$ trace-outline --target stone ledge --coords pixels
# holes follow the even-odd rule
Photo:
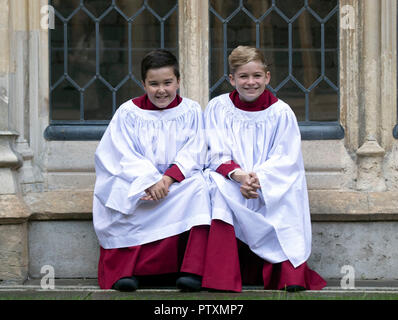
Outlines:
[[[398,214],[398,192],[394,191],[378,192],[364,192],[327,190],[309,190],[309,196],[310,206],[312,214],[360,214],[364,215],[375,214]]]
[[[394,191],[380,192],[365,192],[325,190],[309,190],[310,205],[312,221],[322,222],[330,221],[337,222],[360,221],[364,222],[369,221],[398,221],[398,192]]]
[[[394,191],[382,192],[365,192],[326,190],[310,190],[309,193],[311,216],[313,222],[319,222],[334,221],[332,222],[363,221],[398,221],[398,192]],[[90,190],[65,190],[61,191],[52,191],[40,193],[32,193],[25,195],[22,199],[15,195],[4,195],[0,196],[0,224],[21,223],[28,220],[32,221],[49,220],[92,220],[92,202],[93,192]]]
[[[333,214],[327,213],[311,213],[311,221],[314,222],[375,222],[398,221],[398,213],[371,213],[367,214],[349,213],[342,213],[338,214],[332,213]]]
[[[28,207],[22,198],[14,194],[8,195],[0,195],[0,225],[5,224],[18,224],[26,222],[30,216],[30,211]]]
[[[64,190],[62,191],[52,191],[48,192],[27,194],[24,198],[31,211],[31,215],[29,220],[92,220],[92,212],[93,192],[88,190]]]

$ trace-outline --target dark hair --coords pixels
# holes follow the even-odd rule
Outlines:
[[[175,56],[170,52],[164,49],[158,49],[150,52],[144,57],[141,63],[141,75],[142,81],[145,81],[147,73],[149,69],[158,69],[164,67],[173,67],[173,70],[176,77],[178,80],[180,78],[179,65],[177,60]]]

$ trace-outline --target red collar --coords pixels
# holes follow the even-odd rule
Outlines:
[[[246,102],[241,100],[239,96],[239,94],[235,88],[229,95],[230,98],[234,105],[238,108],[245,111],[259,111],[264,110],[271,106],[273,104],[277,102],[278,100],[271,92],[266,89],[264,91],[255,101],[251,102]]]
[[[163,108],[159,108],[151,102],[146,93],[144,95],[133,99],[132,102],[140,108],[146,110],[162,110],[169,109],[173,108],[177,106],[181,103],[182,99],[179,95],[176,95],[176,97],[167,107]]]

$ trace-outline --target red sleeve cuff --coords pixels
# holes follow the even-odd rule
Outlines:
[[[232,160],[230,161],[229,161],[220,165],[216,170],[216,172],[217,172],[226,178],[229,179],[228,174],[232,171],[238,168],[240,168],[241,167]]]
[[[184,181],[185,177],[182,173],[177,165],[174,164],[168,168],[164,174],[174,179],[178,182]]]

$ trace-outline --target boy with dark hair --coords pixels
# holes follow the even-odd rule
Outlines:
[[[96,180],[93,204],[93,223],[101,246],[98,274],[100,288],[127,291],[137,290],[140,276],[180,273],[176,287],[188,291],[200,291],[203,263],[210,220],[210,204],[209,193],[202,171],[207,149],[203,137],[203,116],[199,103],[178,95],[180,77],[177,60],[174,55],[165,50],[155,50],[146,55],[142,62],[142,82],[146,93],[140,97],[127,101],[118,108],[97,148],[95,155]]]

